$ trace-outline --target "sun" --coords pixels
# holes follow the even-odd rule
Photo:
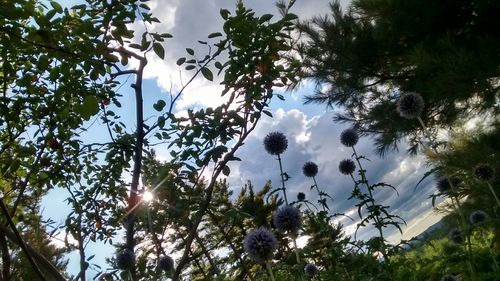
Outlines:
[[[151,202],[154,198],[154,197],[153,193],[149,191],[145,191],[142,195],[142,200],[146,202]]]

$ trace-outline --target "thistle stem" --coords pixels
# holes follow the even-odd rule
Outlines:
[[[278,153],[278,158],[280,169],[280,173],[282,185],[282,189],[285,202],[286,205],[288,205],[288,202],[286,192],[285,182],[283,170],[282,165],[281,158],[279,154]]]
[[[321,204],[323,208],[323,211],[327,213],[328,213],[325,206],[326,205],[326,201],[327,200],[323,201],[323,197],[320,191],[314,176],[312,178],[317,191],[320,198]]]
[[[490,190],[496,201],[498,206],[500,207],[500,201],[493,188],[489,182],[487,182],[487,184]]]
[[[271,266],[270,261],[266,261],[266,266],[268,270],[268,272],[272,281],[276,281],[275,280]]]
[[[474,267],[471,261],[472,261],[472,247],[470,237],[470,236],[467,232],[466,237],[468,258],[467,261],[467,265],[468,265],[472,280],[476,280],[475,271]],[[467,223],[466,222],[465,216],[463,214],[461,210],[461,207],[459,199],[457,195],[453,195],[452,197],[451,195],[452,203],[454,198],[456,202],[456,210],[459,214],[460,218],[460,223],[464,230]],[[453,189],[454,188],[451,180],[448,180]]]
[[[352,147],[354,156],[358,165],[361,178],[362,181],[367,188],[369,194],[371,205],[373,208],[375,207],[374,198],[366,176],[365,171],[362,166],[357,153],[353,145]],[[389,265],[389,259],[388,255],[386,251],[386,246],[384,237],[382,229],[381,219],[378,215],[374,215],[375,226],[379,232],[380,237],[382,240],[382,254],[387,265]],[[354,179],[354,178],[351,173],[351,177]]]
[[[297,264],[300,264],[300,260],[297,244],[296,239],[297,238],[293,237],[293,241],[295,250],[295,253]]]
[[[369,194],[370,200],[372,207],[375,207],[374,198],[372,192],[365,174],[365,170],[363,168],[360,161],[359,160],[358,155],[353,145],[352,147],[353,151],[356,161],[358,164],[361,177],[363,182],[367,188]],[[374,218],[377,225],[377,230],[378,228],[380,236],[384,241],[384,238],[382,230],[380,225],[379,224],[380,219],[378,215],[377,214]],[[384,258],[385,256],[385,248],[384,250]]]

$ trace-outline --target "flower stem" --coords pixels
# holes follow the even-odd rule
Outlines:
[[[353,152],[353,154],[358,164],[360,176],[361,176],[361,180],[364,184],[366,187],[368,191],[371,204],[371,207],[375,208],[374,198],[366,176],[365,171],[362,166],[357,153],[354,147],[355,146],[352,146]],[[375,213],[373,218],[375,222],[375,226],[379,232],[380,237],[382,240],[382,252],[381,252],[384,259],[386,265],[389,266],[389,258],[386,250],[386,246],[382,228],[381,218],[377,214],[376,216]],[[352,178],[355,184],[356,184],[356,180],[354,178],[352,174],[351,173],[351,178]],[[369,208],[368,203],[366,203],[366,207]]]
[[[472,248],[471,241],[469,233],[466,233],[466,239],[467,245],[466,247],[468,255],[467,264],[468,265],[472,280],[476,280],[475,271],[474,267],[472,263]],[[456,194],[452,196],[451,195],[452,203],[454,198],[456,202],[456,210],[459,214],[460,218],[460,224],[464,230],[467,224],[465,217],[463,214],[458,196]],[[452,185],[452,181],[448,180],[450,184],[451,185]]]
[[[496,201],[498,206],[500,207],[500,201],[493,188],[489,182],[487,182],[487,184],[490,190]]]
[[[285,182],[283,170],[282,165],[281,158],[279,154],[278,153],[278,158],[280,169],[280,173],[282,185],[282,189],[284,198],[285,204],[288,205],[288,202],[286,192]]]
[[[362,181],[365,185],[366,186],[369,193],[370,200],[372,207],[375,207],[374,198],[370,187],[368,183],[368,181],[366,177],[365,171],[362,166],[357,153],[353,145],[352,147],[355,159],[358,164],[360,173],[362,180]],[[378,215],[375,215],[374,218],[376,224],[376,228],[378,229],[380,236],[383,242],[384,240],[385,242],[382,230],[382,226],[380,224],[380,219]],[[383,255],[387,262],[388,260],[385,251],[385,246],[384,244]]]
[[[297,238],[293,237],[293,241],[295,250],[295,253],[297,264],[300,264],[300,260],[297,244],[296,239]]]
[[[314,186],[315,186],[317,191],[320,198],[321,204],[323,208],[323,211],[327,213],[328,213],[325,206],[326,202],[326,201],[327,200],[323,201],[323,197],[320,191],[314,176],[312,178],[314,182]]]
[[[268,270],[270,277],[272,281],[276,281],[275,280],[271,266],[271,265],[270,261],[266,261],[266,266]]]

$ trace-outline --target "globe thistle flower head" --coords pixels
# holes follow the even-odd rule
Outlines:
[[[318,271],[317,267],[313,264],[309,263],[305,265],[304,270],[305,274],[309,277],[313,277]]]
[[[313,177],[317,175],[318,171],[318,166],[313,162],[306,162],[303,166],[302,171],[303,169],[303,174],[307,177]]]
[[[356,167],[355,162],[350,159],[345,159],[339,162],[339,170],[342,174],[346,175],[350,175],[351,174],[355,171]]]
[[[478,164],[474,169],[474,173],[477,178],[482,181],[488,181],[493,180],[495,175],[494,173],[494,169],[489,164],[481,163],[482,164]]]
[[[169,272],[173,270],[174,268],[174,260],[169,256],[163,256],[159,258],[157,264],[157,270],[161,272],[161,271],[165,272]]]
[[[341,133],[340,138],[342,144],[348,147],[352,147],[358,143],[359,137],[357,133],[354,129],[350,128],[345,130]]]
[[[477,211],[472,212],[469,218],[470,223],[475,225],[483,222],[488,219],[488,215],[486,212],[479,210],[475,210]]]
[[[448,235],[449,240],[457,244],[459,244],[463,243],[463,235],[461,230],[457,228],[452,228],[454,229],[451,229]]]
[[[455,276],[451,275],[447,275],[443,277],[442,277],[441,281],[456,281],[458,280]]]
[[[278,246],[278,242],[274,234],[270,231],[263,227],[259,227],[261,228],[250,230],[244,238],[244,247],[245,251],[252,260],[257,263],[261,263],[269,260],[273,258],[274,252]]]
[[[440,193],[444,193],[450,191],[453,187],[457,187],[457,186],[460,182],[459,178],[455,177],[442,176],[438,178],[436,183],[436,187]]]
[[[397,102],[397,110],[401,117],[409,119],[414,119],[419,117],[423,111],[424,107],[424,101],[421,95],[412,92],[410,93],[406,93],[402,95]]]
[[[300,210],[297,208],[289,205],[278,208],[274,214],[273,221],[276,228],[282,232],[290,231],[293,233],[297,232],[301,226],[301,221]]]
[[[304,201],[306,197],[304,193],[300,192],[297,194],[297,197],[298,201]]]
[[[129,270],[134,267],[135,261],[135,256],[134,252],[128,249],[125,249],[118,253],[116,257],[116,264],[118,269],[125,270]]]
[[[280,132],[272,132],[268,134],[267,134],[265,138],[264,139],[264,145],[267,152],[272,155],[279,155],[281,154],[287,149],[288,145],[288,141],[284,134]]]

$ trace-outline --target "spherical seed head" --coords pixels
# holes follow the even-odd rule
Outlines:
[[[469,220],[471,224],[478,224],[488,219],[488,215],[486,212],[479,210],[475,210],[477,211],[472,212],[469,217]]]
[[[459,244],[463,243],[463,235],[461,230],[457,228],[452,228],[454,229],[451,229],[448,235],[449,240],[457,244]]]
[[[401,116],[408,119],[414,119],[419,117],[423,111],[424,107],[424,101],[421,95],[414,93],[406,93],[401,96],[397,102],[397,110],[400,115]]]
[[[128,249],[125,249],[118,253],[116,257],[116,262],[118,269],[125,270],[129,270],[134,267],[135,261],[135,256],[134,252]]]
[[[440,280],[443,281],[456,281],[458,280],[455,276],[451,275],[447,275],[445,276]]]
[[[279,155],[283,153],[287,148],[288,147],[288,143],[287,139],[283,133],[279,132],[272,132],[268,134],[267,134],[265,138],[264,139],[264,145],[267,152],[272,155]]]
[[[300,192],[297,194],[297,198],[300,202],[301,201],[305,200],[306,197],[304,193]]]
[[[339,162],[339,170],[342,174],[346,175],[350,175],[351,174],[355,171],[356,167],[355,162],[350,159],[345,159]]]
[[[357,144],[359,137],[357,133],[354,129],[350,128],[345,130],[341,133],[340,138],[342,144],[348,147],[351,147]]]
[[[313,162],[306,162],[303,166],[303,174],[307,177],[313,177],[317,175],[318,171],[318,166]]]
[[[262,226],[261,228],[250,230],[247,234],[244,239],[244,247],[245,251],[252,260],[257,263],[262,263],[273,258],[274,252],[277,248],[278,242],[275,236],[272,232]]]
[[[173,259],[169,256],[163,256],[159,258],[157,264],[157,269],[160,271],[169,272],[173,270],[174,268],[174,263]]]
[[[313,264],[309,263],[305,265],[304,270],[305,274],[309,277],[313,277],[318,271],[317,267]]]
[[[458,187],[456,186],[460,183],[460,179],[458,177],[454,177],[442,176],[438,178],[436,183],[436,187],[440,193],[444,193],[449,191],[453,188],[451,187]]]
[[[301,221],[300,210],[297,208],[289,205],[278,208],[274,214],[273,221],[277,229],[283,232],[290,231],[293,233],[297,232],[301,226]]]
[[[495,175],[494,173],[494,169],[489,164],[481,163],[482,164],[478,164],[474,169],[474,173],[476,177],[480,180],[484,181],[488,181],[493,180]]]

